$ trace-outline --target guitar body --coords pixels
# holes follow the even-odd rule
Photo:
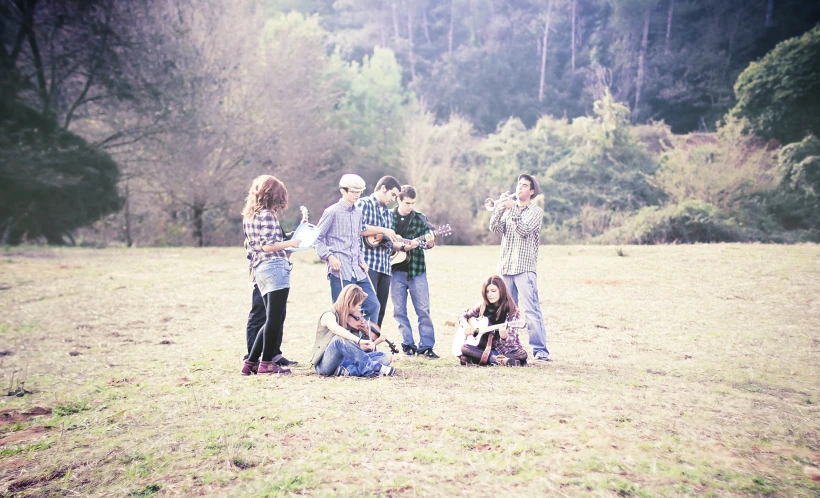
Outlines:
[[[478,346],[481,340],[484,335],[492,333],[501,328],[506,324],[510,327],[523,327],[526,321],[520,320],[490,326],[488,317],[475,318],[480,332],[476,335],[465,335],[465,329],[468,325],[463,325],[459,326],[455,334],[451,352],[454,356],[458,357],[462,355],[461,349],[464,344]],[[491,341],[492,339],[488,337],[487,340]]]
[[[414,242],[420,242],[424,240],[430,241],[435,239],[436,236],[446,237],[453,233],[449,224],[446,224],[441,226],[437,229],[424,235],[411,240],[405,239],[401,239],[403,243],[408,244]],[[403,265],[409,258],[409,252],[403,251],[393,251],[391,254],[391,266]]]

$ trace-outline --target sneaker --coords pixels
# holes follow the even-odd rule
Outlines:
[[[292,372],[288,369],[280,366],[272,361],[269,362],[263,361],[259,363],[257,374],[289,374]]]
[[[257,374],[259,365],[259,362],[251,362],[247,360],[244,360],[243,368],[241,370],[241,375],[248,376],[252,374]]]
[[[417,354],[417,350],[415,346],[406,344],[402,344],[402,349],[404,354],[410,356]]]
[[[296,361],[289,360],[283,356],[278,360],[275,362],[280,366],[284,367],[297,365],[299,363]]]
[[[394,367],[382,365],[378,373],[379,376],[395,376],[397,371]]]
[[[542,351],[537,351],[539,352],[534,352],[534,358],[537,360],[548,362],[552,361],[549,353]]]
[[[350,372],[344,367],[340,365],[336,370],[333,375],[335,376],[344,377],[350,376]]]
[[[419,350],[416,354],[422,356],[432,359],[438,359],[440,358],[430,347],[429,349]]]

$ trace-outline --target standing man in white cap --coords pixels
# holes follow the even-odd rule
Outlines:
[[[364,260],[360,245],[360,237],[367,227],[363,222],[361,210],[356,207],[356,203],[366,186],[364,181],[360,176],[353,174],[346,174],[341,177],[339,184],[341,199],[336,203],[328,207],[317,224],[318,236],[315,245],[318,255],[327,265],[327,272],[331,290],[331,296],[334,303],[344,287],[349,284],[357,284],[368,296],[362,304],[362,312],[365,318],[375,323],[378,318],[380,307],[375,290],[371,285],[367,275],[368,268]]]
[[[536,360],[551,361],[550,354],[546,342],[546,331],[538,296],[536,268],[543,215],[543,210],[531,202],[532,198],[538,194],[538,184],[531,175],[521,174],[518,178],[516,191],[517,201],[511,197],[497,205],[489,224],[489,231],[502,234],[501,249],[498,270],[516,304],[523,308],[528,330],[530,345],[533,349],[533,356]]]

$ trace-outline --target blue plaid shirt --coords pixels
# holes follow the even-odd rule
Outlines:
[[[341,262],[343,279],[347,281],[360,281],[368,279],[360,264],[363,260],[360,245],[361,233],[364,229],[361,212],[355,205],[349,206],[341,200],[325,210],[317,225],[319,233],[315,246],[317,253],[322,260],[326,261],[331,254],[337,257]],[[333,271],[328,264],[327,272],[337,278],[339,277],[339,272]]]
[[[362,220],[365,225],[394,229],[393,216],[389,209],[380,205],[373,194],[369,196],[358,200],[357,207],[362,211]],[[369,248],[363,241],[361,244],[365,262],[368,266],[368,268],[386,275],[391,275],[391,266],[390,257],[392,250],[392,241],[385,237],[380,245],[375,248]]]

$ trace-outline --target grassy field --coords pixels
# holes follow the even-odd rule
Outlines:
[[[494,271],[497,247],[440,247],[428,253],[433,315],[441,360],[401,357],[397,379],[320,378],[306,366],[319,312],[330,306],[329,288],[314,252],[296,254],[283,351],[300,362],[291,376],[239,376],[250,297],[242,249],[0,249],[0,385],[12,395],[0,397],[0,496],[269,496],[292,495],[339,496],[703,496],[820,496],[820,372],[820,246],[701,245],[652,247],[593,247],[545,246],[540,251],[539,286],[554,362],[521,368],[462,367],[446,355],[454,330],[446,323],[479,298],[479,282]],[[401,342],[389,307],[385,327],[389,338]]]

